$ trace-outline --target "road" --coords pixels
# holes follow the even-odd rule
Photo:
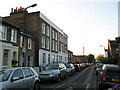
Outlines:
[[[52,82],[54,81],[45,82],[40,84],[40,90],[97,90],[98,88],[97,84],[96,83],[96,75],[95,70],[93,65],[91,66],[90,66],[86,68],[79,72],[77,72],[73,75],[67,78],[68,79],[63,79],[60,83]]]

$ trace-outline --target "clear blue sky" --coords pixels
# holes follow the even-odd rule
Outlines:
[[[28,10],[29,12],[40,11],[54,23],[65,32],[68,36],[68,49],[72,51],[73,51],[74,54],[78,55],[82,54],[83,50],[82,50],[84,45],[85,49],[85,53],[86,55],[90,53],[94,54],[96,56],[101,53],[103,54],[104,52],[104,48],[99,45],[103,45],[106,48],[108,48],[108,39],[114,40],[118,35],[118,0],[14,0],[10,1],[6,0],[3,0],[0,4],[0,16],[8,16],[12,8],[20,7],[21,6],[26,7],[34,3],[37,3],[37,7],[31,8]]]

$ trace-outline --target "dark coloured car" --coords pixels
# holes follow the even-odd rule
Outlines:
[[[64,78],[62,77],[67,78],[67,70],[64,64],[62,63],[53,63],[55,64],[51,64],[46,67],[46,70],[44,70],[40,72],[40,79],[41,81],[50,80],[56,80],[58,82],[62,81],[61,80],[61,78]]]
[[[101,71],[101,70],[103,66],[103,64],[99,64],[96,68],[96,76],[98,76],[100,71]]]
[[[100,72],[98,76],[98,85],[101,87],[106,87],[104,88],[108,87],[112,87],[115,86],[115,85],[120,83],[120,67],[117,65],[104,64],[101,71]]]
[[[75,68],[73,64],[65,64],[65,65],[67,69],[67,75],[73,75],[75,72]]]
[[[80,71],[80,67],[79,64],[74,64],[75,70],[76,72]]]

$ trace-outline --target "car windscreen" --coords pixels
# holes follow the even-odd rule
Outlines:
[[[102,68],[103,65],[99,65],[98,68]]]
[[[1,73],[3,74],[0,74],[0,82],[7,81],[9,78],[12,71],[13,70],[6,70]]]
[[[71,68],[71,65],[69,64],[65,64],[66,68]]]
[[[59,69],[59,65],[50,65],[46,67],[46,70],[50,70]]]

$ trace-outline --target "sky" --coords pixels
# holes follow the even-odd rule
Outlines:
[[[84,48],[85,55],[87,55],[91,53],[95,55],[96,56],[100,54],[104,54],[104,47],[106,48],[107,50],[108,46],[108,39],[113,40],[115,40],[115,37],[118,37],[118,0],[2,0],[0,3],[0,16],[9,16],[12,8],[21,7],[19,6],[25,7],[29,6],[35,3],[37,4],[37,6],[33,8],[29,8],[28,11],[28,12],[32,12],[39,11],[42,13],[50,20],[61,29],[68,35],[68,49],[73,52],[74,55],[82,55],[83,53],[83,46]],[[100,45],[105,46],[103,47],[99,47],[101,46]]]

